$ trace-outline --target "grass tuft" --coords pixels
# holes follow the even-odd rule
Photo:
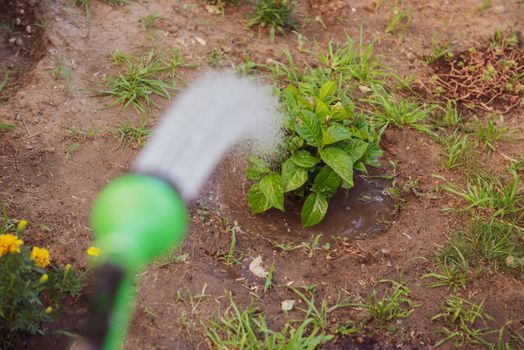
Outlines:
[[[110,106],[120,105],[124,109],[131,105],[135,107],[141,113],[151,109],[156,104],[151,96],[155,95],[170,99],[170,92],[175,88],[174,84],[169,77],[169,73],[173,71],[172,66],[166,63],[152,51],[147,54],[137,57],[119,52],[112,54],[112,61],[123,69],[117,76],[108,76],[105,81],[105,89],[98,92],[102,95],[112,97],[116,100]]]

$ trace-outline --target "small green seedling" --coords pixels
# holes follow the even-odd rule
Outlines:
[[[321,234],[317,234],[313,239],[311,242],[303,242],[302,245],[308,255],[309,258],[312,258],[314,255],[314,251],[318,248],[320,237],[323,235]]]
[[[219,257],[219,260],[223,260],[226,265],[237,265],[241,264],[241,261],[243,257],[243,253],[240,251],[236,249],[236,228],[234,227],[229,227],[226,231],[230,233],[231,237],[230,246],[228,252],[223,254]]]

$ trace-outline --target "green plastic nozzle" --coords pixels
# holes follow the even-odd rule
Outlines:
[[[106,257],[116,264],[127,270],[135,270],[142,267],[174,247],[184,238],[187,225],[187,211],[184,203],[171,185],[160,179],[151,176],[131,174],[118,178],[105,187],[95,201],[92,213],[92,227],[94,231],[97,243]]]
[[[92,212],[92,225],[95,235],[96,245],[101,248],[102,255],[99,263],[116,267],[122,274],[117,290],[111,298],[111,307],[98,313],[103,315],[107,313],[107,332],[104,336],[102,349],[107,350],[113,350],[122,348],[130,315],[132,311],[137,272],[155,259],[174,248],[184,238],[187,226],[187,210],[183,201],[171,185],[161,179],[146,175],[130,174],[119,178],[107,185],[98,196],[94,204]]]

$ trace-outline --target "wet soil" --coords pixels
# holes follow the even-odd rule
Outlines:
[[[233,153],[226,157],[217,170],[215,177],[211,179],[209,192],[206,196],[207,200],[218,213],[230,221],[236,220],[238,224],[245,232],[252,233],[263,232],[273,239],[283,239],[308,238],[318,234],[330,236],[364,237],[384,231],[395,218],[398,212],[398,205],[387,192],[392,182],[383,179],[386,174],[386,169],[372,169],[369,174],[356,177],[355,182],[355,187],[348,191],[340,191],[334,198],[330,200],[328,212],[325,219],[319,224],[307,229],[302,228],[300,221],[300,214],[304,199],[293,195],[287,198],[285,212],[274,210],[258,215],[251,215],[247,201],[238,199],[247,198],[247,194],[250,184],[245,177],[245,161],[241,161],[244,155]]]
[[[358,298],[371,291],[382,278],[397,279],[401,270],[419,305],[412,317],[401,321],[393,335],[378,330],[357,338],[338,338],[327,347],[334,349],[426,348],[437,340],[441,323],[431,321],[448,292],[443,289],[429,289],[421,285],[420,276],[434,266],[430,257],[455,228],[467,224],[467,218],[444,213],[441,209],[458,202],[440,189],[445,179],[464,184],[462,175],[444,170],[441,145],[412,129],[388,129],[381,144],[386,153],[381,161],[385,172],[392,172],[390,161],[396,162],[396,181],[401,185],[418,179],[418,194],[407,192],[395,203],[383,196],[385,182],[365,178],[348,205],[369,208],[368,213],[333,206],[319,244],[311,256],[300,244],[319,232],[299,230],[296,215],[273,213],[253,218],[246,213],[243,182],[231,181],[241,175],[223,162],[200,201],[191,207],[191,228],[178,256],[155,265],[140,274],[140,288],[126,349],[209,349],[200,321],[211,319],[229,306],[229,292],[241,307],[253,304],[265,313],[272,326],[278,327],[287,319],[280,307],[281,300],[297,298],[286,286],[317,284],[316,296],[334,302],[340,293]],[[243,63],[247,53],[255,62],[284,59],[282,50],[287,47],[300,65],[311,61],[298,48],[297,37],[293,33],[270,42],[266,32],[244,27],[249,4],[227,7],[223,17],[208,12],[198,0],[186,1],[151,0],[114,7],[93,0],[89,20],[81,11],[60,0],[39,2],[38,20],[44,25],[38,45],[31,46],[23,25],[14,28],[25,40],[21,47],[5,44],[7,30],[1,27],[0,66],[9,68],[10,61],[24,74],[7,101],[0,103],[0,122],[17,125],[11,133],[0,132],[0,201],[13,217],[29,219],[27,242],[49,248],[53,263],[86,266],[85,249],[90,245],[89,212],[96,193],[109,181],[127,170],[138,149],[120,148],[112,132],[120,121],[138,123],[141,117],[132,109],[107,108],[108,100],[94,95],[104,75],[113,72],[109,56],[112,51],[140,52],[153,48],[164,50],[179,49],[188,63],[205,65],[207,52],[219,48],[224,54],[221,67]],[[384,35],[393,4],[385,2],[377,11],[373,0],[332,1],[320,5],[298,0],[296,12],[306,48],[313,48],[315,40],[324,47],[328,40],[342,40],[345,33],[358,40],[361,27],[364,42],[377,39],[377,51],[384,63],[403,75],[423,79],[430,70],[423,59],[431,52],[431,39],[451,41],[458,51],[486,41],[497,28],[524,28],[524,5],[516,1],[493,0],[488,11],[478,11],[479,1],[410,1],[413,17],[410,31],[402,35]],[[498,272],[483,275],[470,284],[464,295],[477,301],[486,298],[487,311],[494,315],[499,326],[511,319],[517,330],[524,328],[524,282]],[[20,345],[21,349],[62,348],[71,340],[55,332],[60,329],[80,333],[85,315],[85,302],[72,300],[57,324],[47,325],[47,336],[29,338]],[[499,154],[482,154],[483,165],[493,170],[503,170],[507,158],[523,157],[524,140],[499,143]],[[266,267],[275,262],[275,288],[268,293],[261,292],[264,281],[252,276],[247,265],[260,254]],[[241,265],[227,266],[220,257],[229,249],[230,235],[223,217],[238,224],[237,249]],[[66,149],[75,142],[67,131],[72,125],[86,128],[94,125],[102,131],[92,139],[79,141],[80,147],[66,158]],[[164,18],[152,36],[138,24],[139,18],[154,12]],[[507,125],[522,134],[524,125],[523,113],[511,112],[506,117]],[[71,73],[68,90],[63,79],[49,73],[60,61]],[[170,102],[158,99],[159,105],[147,119],[152,126]],[[275,243],[292,242],[300,246],[284,254],[275,248]],[[370,235],[359,235],[354,228],[359,223],[380,231]],[[190,81],[202,68],[181,70],[182,79]],[[8,2],[0,0],[0,17],[5,17]],[[343,313],[333,315],[333,322],[343,321],[347,316]],[[384,225],[375,226],[383,219],[374,210],[385,213]],[[190,296],[202,295],[197,304],[191,302]],[[391,207],[401,202],[398,215]],[[294,310],[289,317],[299,318],[301,314]],[[23,24],[41,28],[30,21]],[[28,3],[20,2],[29,11]]]

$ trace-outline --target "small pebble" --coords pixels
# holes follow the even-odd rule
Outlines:
[[[24,43],[21,37],[17,37],[15,41],[16,45],[19,46],[23,46]]]
[[[29,34],[33,33],[32,32],[32,27],[29,25],[28,24],[25,28],[25,31]]]
[[[21,23],[21,19],[20,18],[16,18],[15,20],[15,24],[18,25],[22,24]]]

